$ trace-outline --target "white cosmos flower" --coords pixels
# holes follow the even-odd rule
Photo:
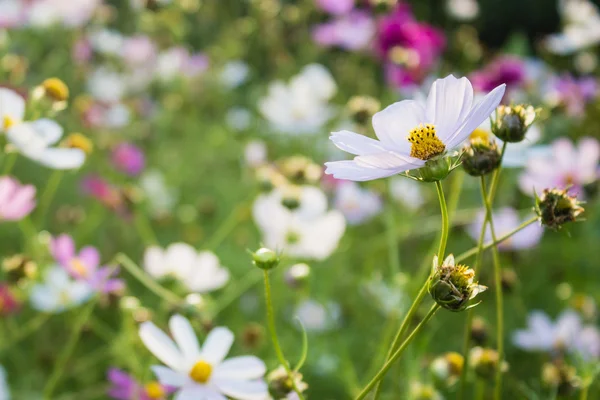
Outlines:
[[[21,154],[49,168],[63,170],[80,168],[85,160],[85,153],[82,149],[53,147],[63,135],[63,128],[55,122],[49,119],[40,119],[35,121],[18,124],[11,127],[7,132],[7,138],[10,143],[16,147]]]
[[[228,270],[220,265],[218,257],[213,253],[209,251],[202,251],[198,252],[195,248],[185,243],[173,243],[165,250],[153,245],[147,249],[144,255],[144,266],[147,272],[152,276],[156,278],[161,278],[167,276],[173,276],[182,282],[190,291],[202,293],[216,290],[224,286],[228,281],[230,276]]]
[[[12,126],[19,123],[23,120],[25,113],[25,100],[17,92],[4,88],[0,88],[0,133],[5,131]]]
[[[600,14],[597,7],[591,2],[587,0],[562,0],[559,4],[559,11],[565,24],[562,33],[550,35],[546,39],[546,45],[551,52],[561,55],[567,55],[592,46],[600,42]]]
[[[263,116],[268,120],[276,131],[286,134],[311,134],[318,133],[321,127],[333,117],[333,108],[327,103],[337,91],[337,87],[330,73],[322,65],[312,64],[307,66],[287,84],[281,81],[273,82],[269,87],[267,96],[261,99],[258,107]]]
[[[10,400],[10,394],[6,376],[6,372],[4,368],[0,365],[0,400]]]
[[[327,211],[327,199],[324,193],[316,187],[305,186],[300,189],[299,200],[299,207],[292,211],[283,205],[284,194],[282,190],[277,189],[268,194],[260,195],[256,200],[253,207],[253,216],[255,221],[262,233],[265,246],[283,251],[292,256],[312,259],[323,260],[330,256],[337,247],[345,229],[345,217],[337,210]]]
[[[92,287],[82,280],[75,280],[71,278],[66,270],[56,264],[47,272],[43,283],[35,284],[32,288],[30,294],[30,301],[33,308],[39,311],[57,313],[80,305],[86,301],[93,293]]]
[[[167,367],[155,365],[152,369],[161,384],[177,388],[176,400],[224,400],[228,397],[241,400],[266,400],[268,396],[268,387],[262,378],[266,371],[266,367],[263,361],[253,356],[243,356],[225,359],[234,340],[233,332],[224,327],[217,327],[211,330],[202,346],[198,342],[192,326],[187,319],[179,315],[174,315],[169,322],[170,333],[174,341],[151,322],[142,323],[138,332],[144,344]]]
[[[330,138],[338,148],[355,155],[353,160],[328,162],[326,173],[338,178],[356,181],[365,181],[386,177],[425,166],[427,161],[441,157],[460,146],[479,125],[490,116],[500,102],[505,90],[504,84],[497,87],[477,104],[473,104],[473,87],[467,78],[458,79],[451,75],[433,83],[426,101],[406,100],[395,103],[374,115],[372,124],[379,141],[348,131],[333,132]]]

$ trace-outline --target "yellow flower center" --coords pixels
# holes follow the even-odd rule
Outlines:
[[[431,124],[420,124],[419,126],[411,130],[408,137],[408,141],[412,143],[410,156],[423,160],[428,160],[436,156],[441,154],[445,151],[446,147],[437,136],[435,126]]]
[[[15,124],[15,121],[9,116],[5,115],[3,118],[2,124],[4,129],[8,129],[11,127]]]
[[[79,149],[83,151],[87,154],[91,153],[93,149],[93,145],[92,141],[82,134],[80,133],[72,133],[67,137],[63,143],[66,147],[71,148],[75,148]]]
[[[489,142],[490,137],[489,133],[485,130],[480,128],[477,128],[471,133],[470,138],[471,141],[480,140],[483,142]]]
[[[144,388],[147,395],[149,397],[152,399],[160,399],[165,397],[166,393],[162,386],[157,382],[151,382],[147,384],[146,384]]]
[[[79,275],[83,277],[87,276],[88,272],[88,271],[85,265],[77,258],[76,258],[71,261],[71,268]]]
[[[61,80],[57,78],[50,78],[43,81],[42,86],[47,96],[56,101],[64,101],[68,99],[69,95],[69,89],[67,85]]]
[[[209,379],[211,375],[212,371],[212,366],[206,362],[201,360],[196,363],[193,367],[189,374],[190,377],[195,381],[201,383],[206,383]]]

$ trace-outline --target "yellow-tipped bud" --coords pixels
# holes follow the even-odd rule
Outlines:
[[[67,85],[60,79],[56,78],[50,78],[43,81],[42,86],[44,90],[44,94],[53,100],[57,102],[62,102],[68,100],[69,96],[69,89]]]
[[[72,133],[65,139],[63,143],[65,147],[71,148],[75,148],[83,150],[86,154],[90,154],[93,150],[93,145],[92,141],[81,133]]]

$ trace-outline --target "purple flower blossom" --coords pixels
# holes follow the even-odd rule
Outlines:
[[[135,378],[123,371],[116,368],[110,368],[107,374],[108,379],[112,385],[108,391],[108,395],[114,399],[119,400],[161,400],[166,398],[173,390],[167,386],[154,382],[149,383],[145,386],[137,382]]]
[[[549,103],[565,107],[566,113],[572,117],[583,117],[585,113],[585,107],[598,96],[599,84],[594,77],[584,77],[578,78],[565,74],[550,81],[545,95],[546,99]]]
[[[544,230],[539,224],[534,223],[523,229],[498,245],[499,251],[521,250],[535,247],[539,242],[543,234]],[[506,207],[498,210],[493,213],[493,219],[496,233],[498,237],[505,235],[519,227],[524,220],[520,218],[516,210],[510,207]],[[468,228],[468,233],[474,240],[478,240],[481,232],[481,228],[485,214],[485,210],[481,210]],[[484,238],[485,242],[491,241],[492,237],[490,229],[488,225]]]
[[[145,164],[145,158],[144,154],[140,148],[130,143],[125,142],[118,145],[112,150],[112,154],[111,156],[112,162],[116,169],[131,176],[135,176],[139,174],[143,171]]]
[[[331,47],[336,46],[347,50],[354,51],[364,49],[369,45],[375,33],[375,22],[369,14],[363,11],[356,10],[335,19],[329,22],[317,25],[312,32],[314,41],[318,44],[324,47]]]
[[[32,211],[36,204],[35,198],[36,190],[34,186],[30,185],[22,185],[15,179],[9,176],[0,177],[0,222],[8,220],[13,221],[19,220],[25,217]]]
[[[97,249],[91,246],[84,247],[77,253],[75,248],[75,244],[71,236],[64,234],[52,239],[50,246],[51,253],[57,263],[67,271],[73,278],[86,282],[95,290],[101,293],[114,293],[124,290],[124,281],[112,277],[119,271],[111,266],[100,266],[100,255]]]
[[[524,85],[526,77],[526,66],[524,61],[518,58],[510,56],[503,56],[497,58],[481,70],[473,73],[470,78],[475,90],[483,92],[488,92],[499,85],[504,83],[510,88],[520,87]]]

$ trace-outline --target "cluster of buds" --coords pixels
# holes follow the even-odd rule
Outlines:
[[[530,126],[532,125],[536,118],[537,114],[536,110],[530,105],[509,105],[511,106],[500,105],[496,110],[496,114],[492,124],[492,133],[502,140],[511,143],[521,142],[524,138]]]
[[[476,136],[471,138],[470,142],[464,149],[462,156],[462,163],[465,170],[470,176],[483,176],[488,174],[498,168],[501,162],[501,154],[495,141],[495,140],[488,137]]]
[[[579,201],[575,197],[568,194],[567,190],[553,189],[545,189],[540,197],[536,196],[536,201],[535,210],[542,225],[554,230],[560,229],[565,223],[578,221],[578,217],[584,212],[584,209]]]
[[[556,362],[544,364],[542,368],[542,381],[544,385],[553,390],[560,396],[564,396],[567,397],[572,395],[581,384],[581,379],[576,374],[576,370],[574,367],[567,365],[560,361],[556,361]]]
[[[471,349],[469,356],[469,363],[472,367],[478,377],[485,380],[489,380],[493,379],[498,368],[501,368],[502,373],[508,371],[508,364],[504,361],[501,362],[497,351],[490,348],[475,347]]]
[[[269,392],[274,399],[287,399],[294,389],[294,385],[300,392],[304,392],[309,387],[302,379],[303,377],[301,373],[294,371],[292,372],[293,382],[292,380],[283,366],[280,366],[268,374],[267,379]]]
[[[434,359],[430,365],[430,371],[437,382],[444,386],[449,387],[455,384],[460,378],[462,374],[464,365],[464,359],[461,354],[454,352],[448,352]]]
[[[432,277],[429,282],[429,292],[438,305],[451,311],[458,312],[473,307],[479,303],[469,305],[469,302],[478,294],[486,290],[488,288],[474,282],[474,270],[464,265],[455,265],[454,255],[449,255],[444,261],[440,267],[438,257],[434,256]]]
[[[367,124],[375,113],[381,110],[381,105],[379,101],[373,97],[367,96],[354,96],[347,102],[347,108],[351,118],[356,124],[363,126]]]

